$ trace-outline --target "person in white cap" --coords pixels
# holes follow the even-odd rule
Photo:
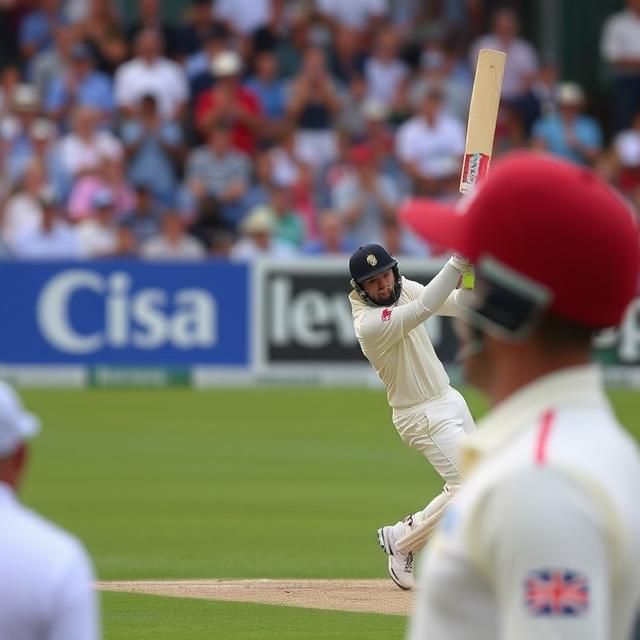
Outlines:
[[[557,110],[547,113],[534,122],[532,132],[532,146],[537,149],[546,150],[554,154],[577,163],[585,165],[595,165],[602,151],[603,137],[600,127],[595,119],[584,114],[585,100],[584,90],[578,84],[571,82],[559,83],[556,93],[555,99]]]
[[[74,537],[21,504],[16,495],[21,483],[27,458],[27,440],[39,431],[39,418],[25,410],[19,397],[9,385],[0,380],[0,640],[97,640],[101,637],[97,598],[93,586],[94,574],[91,561],[82,544]]]
[[[262,125],[261,108],[257,97],[240,83],[243,70],[243,61],[240,55],[231,49],[216,54],[211,63],[211,70],[215,80],[213,88],[200,94],[196,101],[194,114],[196,126],[203,137],[207,135],[213,125],[224,124],[231,128],[233,146],[237,149],[249,154],[255,150],[259,133]]]
[[[640,609],[640,457],[637,445],[620,425],[605,394],[600,369],[591,362],[591,340],[596,330],[619,325],[637,291],[640,272],[639,232],[629,206],[594,172],[542,153],[522,152],[505,156],[471,195],[452,207],[417,200],[404,206],[400,217],[424,237],[464,253],[474,265],[476,285],[465,317],[470,324],[463,346],[466,373],[488,396],[491,410],[462,448],[466,482],[446,511],[441,526],[424,553],[419,570],[419,589],[410,640],[493,640],[498,639],[631,640]]]
[[[275,236],[277,222],[270,208],[263,205],[258,205],[243,219],[240,225],[241,236],[231,249],[230,256],[232,260],[249,262],[266,257],[277,259],[289,259],[295,256],[297,252],[293,246]]]

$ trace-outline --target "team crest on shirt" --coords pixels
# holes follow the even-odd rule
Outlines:
[[[524,598],[527,609],[532,616],[549,617],[569,617],[580,616],[589,608],[590,592],[587,577],[577,571],[566,569],[543,569],[531,572],[524,581]]]
[[[378,261],[377,260],[376,256],[373,254],[369,254],[366,259],[367,263],[372,267],[376,266]]]
[[[382,310],[381,316],[381,320],[384,322],[390,320],[392,313],[392,309],[388,308],[386,308]]]

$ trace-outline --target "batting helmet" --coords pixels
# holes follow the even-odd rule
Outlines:
[[[401,275],[399,271],[397,260],[382,246],[376,243],[370,243],[358,248],[351,256],[349,262],[349,268],[351,276],[351,285],[363,301],[369,304],[377,306],[388,306],[396,302],[400,298],[401,290]],[[393,270],[395,281],[393,291],[393,299],[385,301],[385,303],[379,303],[371,299],[361,285],[366,281],[390,269]]]

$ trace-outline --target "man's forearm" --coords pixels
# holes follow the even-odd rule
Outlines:
[[[459,258],[451,258],[443,268],[423,289],[420,298],[421,304],[432,314],[436,312],[445,302],[457,285],[464,269],[462,262],[456,263]]]

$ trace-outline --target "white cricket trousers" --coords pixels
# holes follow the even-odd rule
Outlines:
[[[462,475],[460,465],[460,452],[462,441],[477,430],[465,401],[458,391],[448,386],[443,393],[431,400],[406,408],[393,410],[393,422],[401,438],[408,446],[421,452],[445,481],[445,489],[426,508],[399,522],[394,528],[394,536],[396,540],[418,524],[432,518],[434,528],[441,517],[448,502],[462,483]]]

